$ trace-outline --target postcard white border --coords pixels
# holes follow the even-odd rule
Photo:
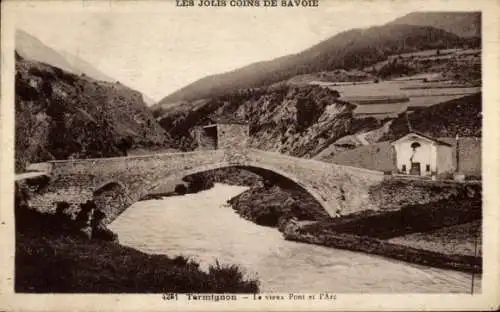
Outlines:
[[[181,310],[199,311],[258,310],[280,311],[313,310],[321,311],[335,310],[494,310],[499,308],[499,290],[500,230],[499,226],[500,206],[499,168],[500,116],[499,80],[500,2],[494,0],[458,1],[415,1],[411,0],[395,1],[384,0],[376,1],[352,1],[320,0],[320,2],[335,2],[339,10],[368,10],[372,7],[384,5],[388,7],[402,5],[419,10],[446,11],[481,11],[483,24],[482,34],[483,50],[483,179],[484,183],[483,236],[484,269],[481,294],[470,295],[434,294],[348,294],[338,293],[336,301],[263,301],[241,300],[230,302],[188,301],[183,296],[177,301],[163,301],[160,295],[99,295],[19,294],[13,293],[14,255],[15,250],[13,202],[14,184],[14,139],[14,35],[16,15],[24,10],[77,11],[82,9],[106,12],[117,10],[139,12],[156,12],[164,5],[173,5],[172,1],[49,1],[2,1],[1,20],[1,117],[0,121],[1,133],[1,172],[0,197],[2,205],[0,211],[1,276],[0,309],[31,311],[64,311],[68,310],[125,311],[146,310],[150,311]],[[210,14],[210,8],[198,10],[198,14]]]

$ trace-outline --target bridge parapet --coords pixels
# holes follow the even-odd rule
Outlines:
[[[367,178],[377,182],[383,179],[384,174],[380,171],[373,170],[349,166],[334,164],[336,163],[329,163],[313,159],[301,158],[291,156],[279,153],[271,152],[255,149],[248,149],[249,153],[248,154],[252,156],[252,160],[267,163],[272,161],[278,165],[285,161],[297,165],[297,166],[312,169],[319,172],[335,171],[337,173],[344,173]]]
[[[123,157],[97,158],[90,159],[60,160],[50,161],[46,163],[51,167],[51,174],[55,176],[71,174],[91,174],[106,175],[118,172],[123,172],[132,169],[136,171],[140,171],[144,169],[150,171],[152,166],[156,164],[160,167],[164,167],[168,165],[169,169],[182,169],[188,163],[203,163],[207,160],[222,159],[224,155],[224,150],[212,150],[208,151],[181,152],[177,153],[162,153]]]

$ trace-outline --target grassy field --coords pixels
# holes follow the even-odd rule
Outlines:
[[[465,95],[434,95],[430,96],[421,96],[411,97],[409,101],[408,103],[407,101],[408,109],[410,110],[415,107],[419,108],[423,107],[427,107],[454,100],[458,99],[464,96]]]
[[[397,54],[388,56],[388,59],[392,59],[400,57],[406,58],[411,57],[424,57],[435,56],[437,50],[435,49],[431,49],[433,50],[426,50],[415,52]],[[440,55],[453,54],[458,53],[462,51],[471,51],[473,50],[455,49],[443,49],[441,50],[440,51]]]
[[[334,86],[329,86],[330,89],[338,91],[344,100],[354,103],[358,106],[354,112],[355,115],[370,114],[389,114],[407,109],[413,107],[425,107],[435,105],[460,98],[481,91],[481,87],[459,86],[428,83],[420,81],[407,80],[382,81],[378,83],[344,85]]]

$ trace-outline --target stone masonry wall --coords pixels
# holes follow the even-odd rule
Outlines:
[[[369,190],[371,186],[381,182],[384,174],[375,171],[326,163],[318,161],[287,156],[282,154],[250,149],[234,149],[229,149],[183,153],[156,154],[144,156],[66,161],[57,161],[49,162],[52,166],[50,190],[37,198],[38,202],[46,204],[51,201],[64,200],[75,202],[83,202],[93,197],[94,190],[99,186],[116,180],[125,186],[121,193],[126,193],[127,201],[131,203],[137,200],[156,187],[173,178],[178,178],[189,174],[233,165],[253,167],[269,170],[286,177],[298,184],[310,193],[328,212],[332,216],[370,209],[378,208],[370,202]],[[107,208],[114,211],[124,205],[119,196],[114,195],[116,199],[116,203]]]
[[[108,215],[106,222],[110,222],[126,208],[145,194],[163,179],[168,177],[177,172],[182,172],[194,166],[201,166],[222,158],[222,151],[205,151],[201,152],[162,154],[143,156],[61,161],[48,162],[46,168],[50,173],[51,177],[47,187],[33,192],[30,202],[31,206],[42,212],[55,212],[56,202],[65,201],[71,204],[71,213],[76,214],[81,203],[94,199],[99,207]],[[127,188],[114,188],[95,197],[94,192],[97,188],[111,182],[120,182]]]
[[[249,129],[248,125],[228,124],[218,124],[218,148],[222,149],[239,148],[245,148],[249,139]]]
[[[27,180],[19,182],[24,188],[28,190],[30,195],[28,201],[31,207],[35,208],[39,211],[46,213],[54,213],[56,208],[56,203],[64,201],[70,204],[68,211],[75,216],[79,208],[79,204],[92,199],[93,196],[91,187],[92,183],[92,178],[86,175],[77,175],[67,175],[56,178],[52,177],[49,181],[43,182],[38,179]],[[47,183],[47,186],[40,185]]]
[[[387,211],[398,210],[403,206],[412,205],[420,205],[435,202],[462,194],[477,195],[482,193],[482,188],[481,184],[467,184],[451,182],[424,180],[407,180],[391,179],[370,188],[370,201],[377,206],[379,210],[383,210]]]
[[[196,132],[198,145],[197,150],[211,150],[216,149],[217,145],[217,130],[216,125],[211,126],[213,127],[199,127],[195,130]]]

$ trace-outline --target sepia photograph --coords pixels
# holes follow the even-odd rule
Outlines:
[[[125,10],[115,1],[82,1],[80,5],[8,3],[19,10],[12,19],[11,54],[1,53],[12,58],[12,90],[13,208],[13,217],[13,293],[18,294],[159,294],[157,301],[212,301],[276,302],[285,301],[334,301],[343,294],[443,294],[480,295],[483,291],[484,210],[483,189],[484,172],[483,113],[484,15],[481,9],[457,10],[393,4],[366,11],[337,1],[151,1],[145,10]]]

